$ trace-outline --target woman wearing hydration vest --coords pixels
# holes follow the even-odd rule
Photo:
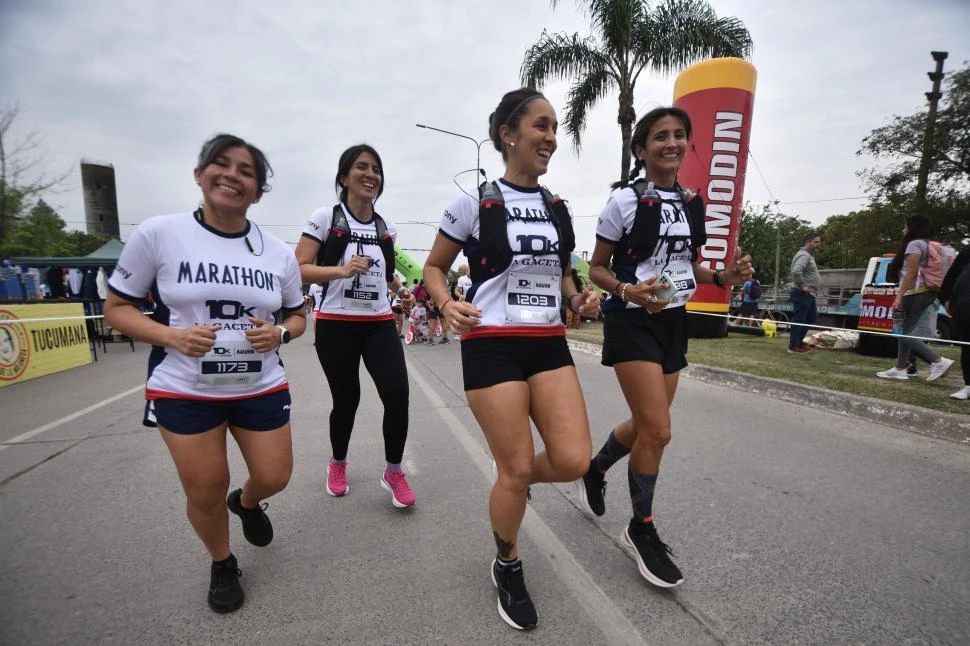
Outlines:
[[[464,195],[447,206],[424,270],[425,281],[453,333],[460,334],[464,387],[471,408],[484,433],[495,461],[497,478],[490,495],[489,512],[498,554],[491,566],[491,579],[498,591],[498,611],[503,620],[518,630],[531,629],[537,624],[537,613],[526,589],[516,539],[525,512],[529,484],[543,482],[569,482],[584,472],[591,447],[585,404],[560,317],[560,301],[565,300],[570,308],[595,318],[600,300],[587,289],[577,293],[569,275],[569,254],[573,245],[571,215],[564,202],[540,189],[539,177],[547,172],[549,161],[556,148],[557,116],[552,107],[539,91],[523,88],[506,94],[489,119],[489,136],[507,165],[501,180],[482,186],[481,202]],[[472,284],[462,301],[449,299],[446,275],[461,250],[470,258]],[[530,415],[545,445],[545,452],[535,453],[530,424]]]
[[[893,304],[893,311],[901,308],[903,315],[903,335],[911,335],[925,309],[934,305],[938,295],[927,283],[923,275],[929,259],[931,239],[933,235],[933,225],[927,216],[915,215],[907,218],[903,231],[903,239],[897,252],[887,270],[889,281],[898,279],[899,285]],[[937,354],[923,340],[901,336],[898,342],[898,352],[895,366],[875,374],[880,378],[903,380],[908,380],[907,368],[912,354],[926,360],[930,365],[926,381],[934,381],[947,374],[954,361]]]
[[[304,281],[323,283],[324,300],[316,313],[316,351],[330,388],[333,406],[329,418],[332,455],[327,469],[326,492],[340,498],[348,493],[347,454],[360,397],[359,367],[361,359],[373,379],[384,408],[383,433],[387,466],[378,482],[390,493],[393,506],[404,508],[415,505],[415,496],[401,467],[408,430],[409,385],[403,350],[387,294],[388,286],[399,295],[404,309],[413,306],[413,298],[407,288],[401,284],[393,270],[393,244],[397,230],[374,211],[374,203],[384,190],[383,166],[377,151],[369,145],[359,144],[345,150],[339,160],[335,183],[339,196],[338,205],[318,209],[311,215],[296,249],[296,255]]]
[[[157,426],[174,460],[185,493],[188,519],[213,559],[208,604],[220,614],[238,609],[244,601],[236,559],[230,551],[227,508],[241,518],[245,539],[259,547],[271,542],[274,530],[260,502],[284,489],[292,472],[289,390],[279,355],[281,345],[304,333],[306,322],[299,270],[289,246],[248,220],[247,209],[269,190],[270,167],[261,150],[237,137],[221,133],[203,145],[194,173],[201,190],[204,204],[196,211],[147,219],[130,235],[109,282],[110,290],[104,312],[109,325],[130,337],[153,344],[146,390],[151,410],[145,425]],[[226,496],[231,481],[226,450],[227,429],[238,444],[250,473],[243,487]],[[157,297],[156,317],[145,316],[138,307],[152,289]]]
[[[676,393],[680,371],[687,365],[686,304],[700,282],[721,287],[738,284],[751,277],[750,258],[737,252],[724,270],[714,271],[699,264],[698,249],[706,242],[703,205],[700,197],[682,189],[676,179],[687,149],[692,127],[688,114],[679,108],[660,107],[649,112],[636,123],[630,149],[636,160],[628,182],[617,182],[599,218],[589,275],[594,283],[611,294],[604,307],[604,336],[602,364],[613,367],[632,416],[616,426],[577,484],[577,494],[585,511],[602,517],[605,512],[605,471],[629,453],[628,479],[633,515],[620,537],[621,543],[634,557],[641,575],[657,587],[671,588],[683,582],[682,574],[669,557],[670,549],[660,540],[654,523],[652,505],[661,459],[671,436],[670,406]],[[646,177],[638,178],[643,168]]]

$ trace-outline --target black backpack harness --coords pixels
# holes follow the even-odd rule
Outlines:
[[[636,212],[631,230],[624,234],[616,246],[613,256],[613,265],[636,265],[653,255],[659,242],[662,211],[662,204],[669,201],[660,196],[653,183],[641,178],[629,187],[635,191],[638,201]],[[700,196],[676,184],[675,188],[680,194],[685,209],[690,230],[691,246],[691,262],[696,261],[698,248],[706,243],[705,215],[703,201]]]
[[[329,266],[337,266],[343,258],[346,249],[351,240],[352,232],[347,218],[341,205],[337,204],[333,209],[332,222],[326,239],[319,249],[316,260],[318,265]],[[388,233],[386,224],[380,215],[374,212],[373,219],[375,225],[377,242],[381,249],[385,263],[385,275],[388,282],[393,280],[395,268],[394,240]]]
[[[478,283],[493,277],[508,268],[511,264],[513,253],[508,237],[507,224],[509,213],[499,186],[494,182],[483,182],[479,188],[480,203],[479,208],[479,247],[469,254],[469,272],[474,283]],[[575,247],[575,235],[565,202],[557,195],[552,194],[546,187],[540,185],[539,189],[544,204],[559,237],[559,248],[558,253],[563,273],[570,264],[572,251]]]

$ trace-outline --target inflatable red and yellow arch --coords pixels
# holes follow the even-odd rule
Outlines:
[[[701,62],[685,69],[677,78],[674,89],[674,105],[685,110],[691,117],[693,129],[689,150],[678,177],[682,186],[700,193],[705,200],[707,243],[700,252],[702,264],[715,270],[724,268],[725,262],[732,258],[737,245],[757,74],[753,65],[745,60],[734,58],[721,58]],[[701,285],[687,306],[689,312],[728,313],[731,293],[710,285]],[[691,334],[698,337],[723,336],[726,332],[726,319],[706,316],[693,316],[690,324]]]

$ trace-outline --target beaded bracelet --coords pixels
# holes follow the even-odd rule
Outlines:
[[[626,289],[630,286],[630,283],[624,283],[620,293],[620,297],[622,301],[627,302],[627,300],[625,296]]]

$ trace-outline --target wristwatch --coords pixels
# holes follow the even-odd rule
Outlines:
[[[277,327],[280,331],[281,344],[286,344],[290,342],[292,338],[290,331],[283,325],[278,325]]]

